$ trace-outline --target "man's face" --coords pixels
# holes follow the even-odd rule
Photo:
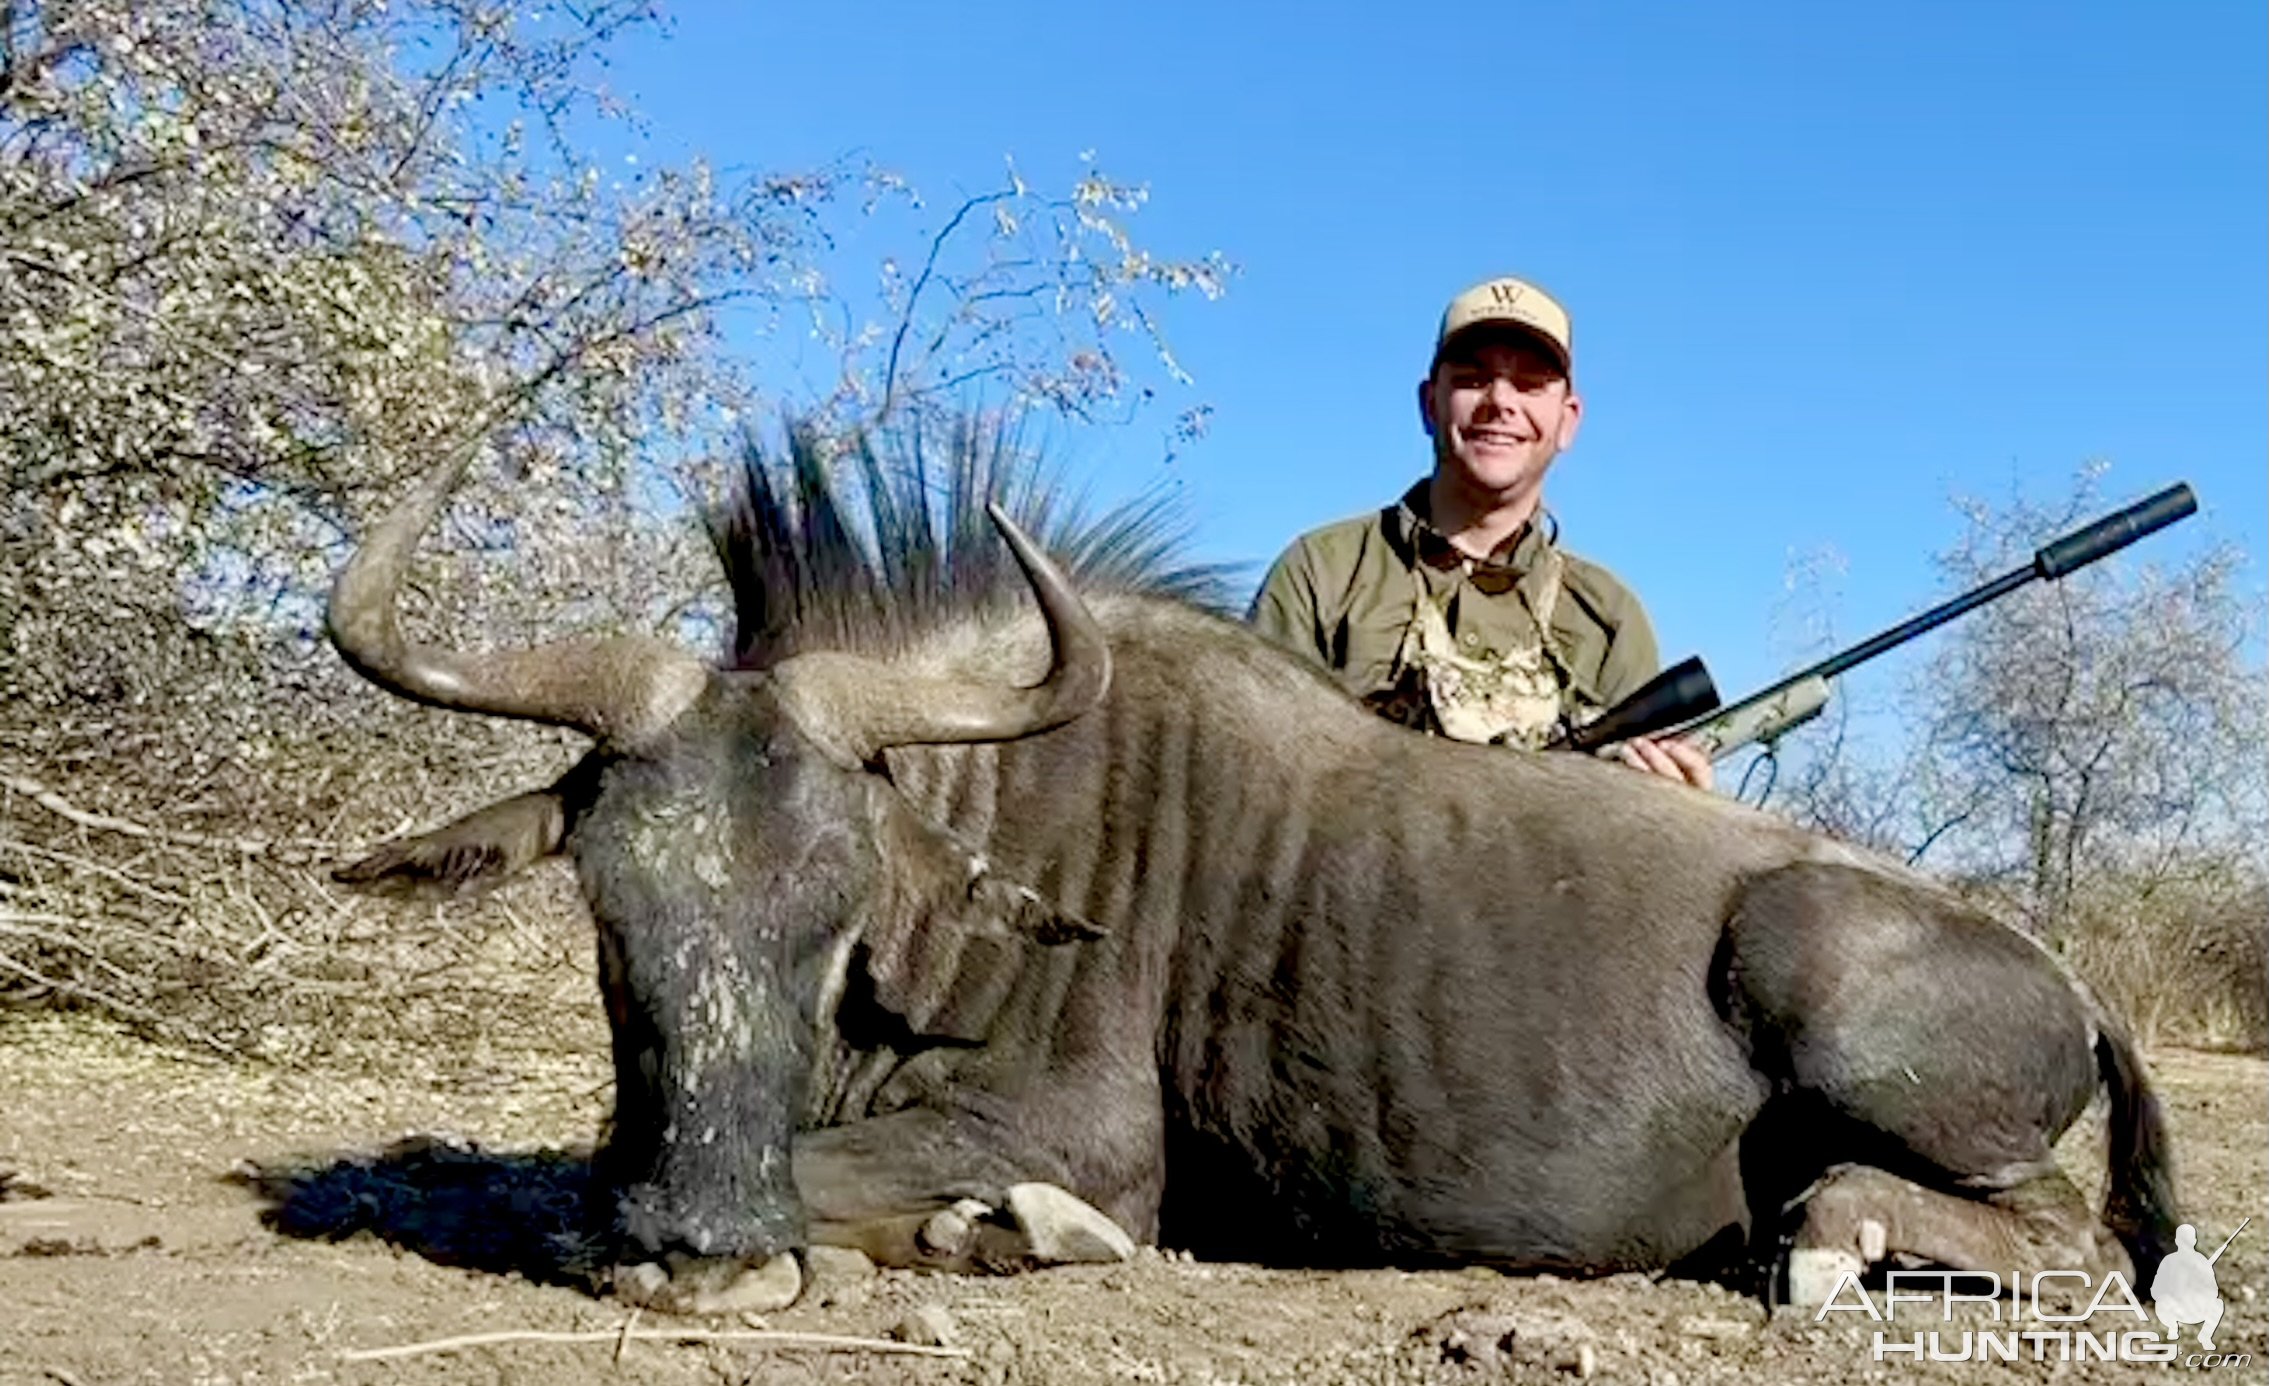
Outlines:
[[[1554,352],[1526,333],[1476,334],[1471,340],[1457,341],[1419,388],[1420,409],[1435,442],[1437,466],[1478,500],[1510,501],[1537,488],[1555,455],[1574,441],[1583,407]]]

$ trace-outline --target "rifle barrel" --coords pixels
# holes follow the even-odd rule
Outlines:
[[[2180,482],[2039,548],[2031,563],[1925,612],[1789,677],[1788,683],[1811,677],[1831,680],[1848,669],[2035,580],[2053,580],[2104,557],[2195,512],[2198,505],[2190,486]]]
[[[2220,1255],[2226,1252],[2237,1236],[2251,1221],[2249,1214],[2233,1231],[2217,1251],[2207,1258],[2210,1265],[2217,1262]]]

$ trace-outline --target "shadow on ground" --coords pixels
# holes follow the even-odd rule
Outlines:
[[[366,1234],[438,1264],[522,1277],[532,1282],[589,1288],[593,1279],[596,1244],[590,1233],[585,1200],[593,1182],[589,1151],[491,1152],[443,1137],[421,1136],[400,1140],[376,1155],[321,1161],[297,1158],[237,1171],[229,1180],[250,1189],[268,1204],[261,1214],[263,1223],[284,1236],[335,1242]]]

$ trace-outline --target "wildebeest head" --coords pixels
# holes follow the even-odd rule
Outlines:
[[[564,642],[529,650],[472,654],[408,640],[396,606],[410,555],[465,469],[443,467],[368,534],[333,588],[332,639],[351,666],[388,691],[439,707],[576,727],[598,745],[551,793],[505,804],[348,868],[343,877],[361,884],[454,883],[564,847],[574,859],[597,926],[617,1077],[616,1118],[603,1162],[627,1259],[681,1267],[749,1263],[802,1242],[802,1217],[790,1171],[790,1138],[803,1108],[815,1027],[832,1013],[852,948],[864,943],[886,1001],[894,960],[919,952],[905,934],[944,921],[982,930],[1045,927],[1026,894],[985,879],[982,864],[918,818],[875,769],[892,746],[1005,741],[1059,727],[1097,705],[1107,689],[1111,658],[1101,630],[1054,565],[997,506],[990,512],[1039,604],[1050,641],[1050,670],[1031,688],[933,670],[918,674],[875,655],[810,648],[756,669],[712,669],[668,642],[634,635]]]

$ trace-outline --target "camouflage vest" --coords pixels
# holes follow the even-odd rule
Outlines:
[[[1567,721],[1581,723],[1599,711],[1574,694],[1569,662],[1553,634],[1552,617],[1563,589],[1564,562],[1557,551],[1548,548],[1541,555],[1529,605],[1533,623],[1525,638],[1485,659],[1461,652],[1448,624],[1445,597],[1436,597],[1415,567],[1410,574],[1414,595],[1413,616],[1398,645],[1388,686],[1366,700],[1374,711],[1412,727],[1462,741],[1495,743],[1534,749],[1551,739]]]

